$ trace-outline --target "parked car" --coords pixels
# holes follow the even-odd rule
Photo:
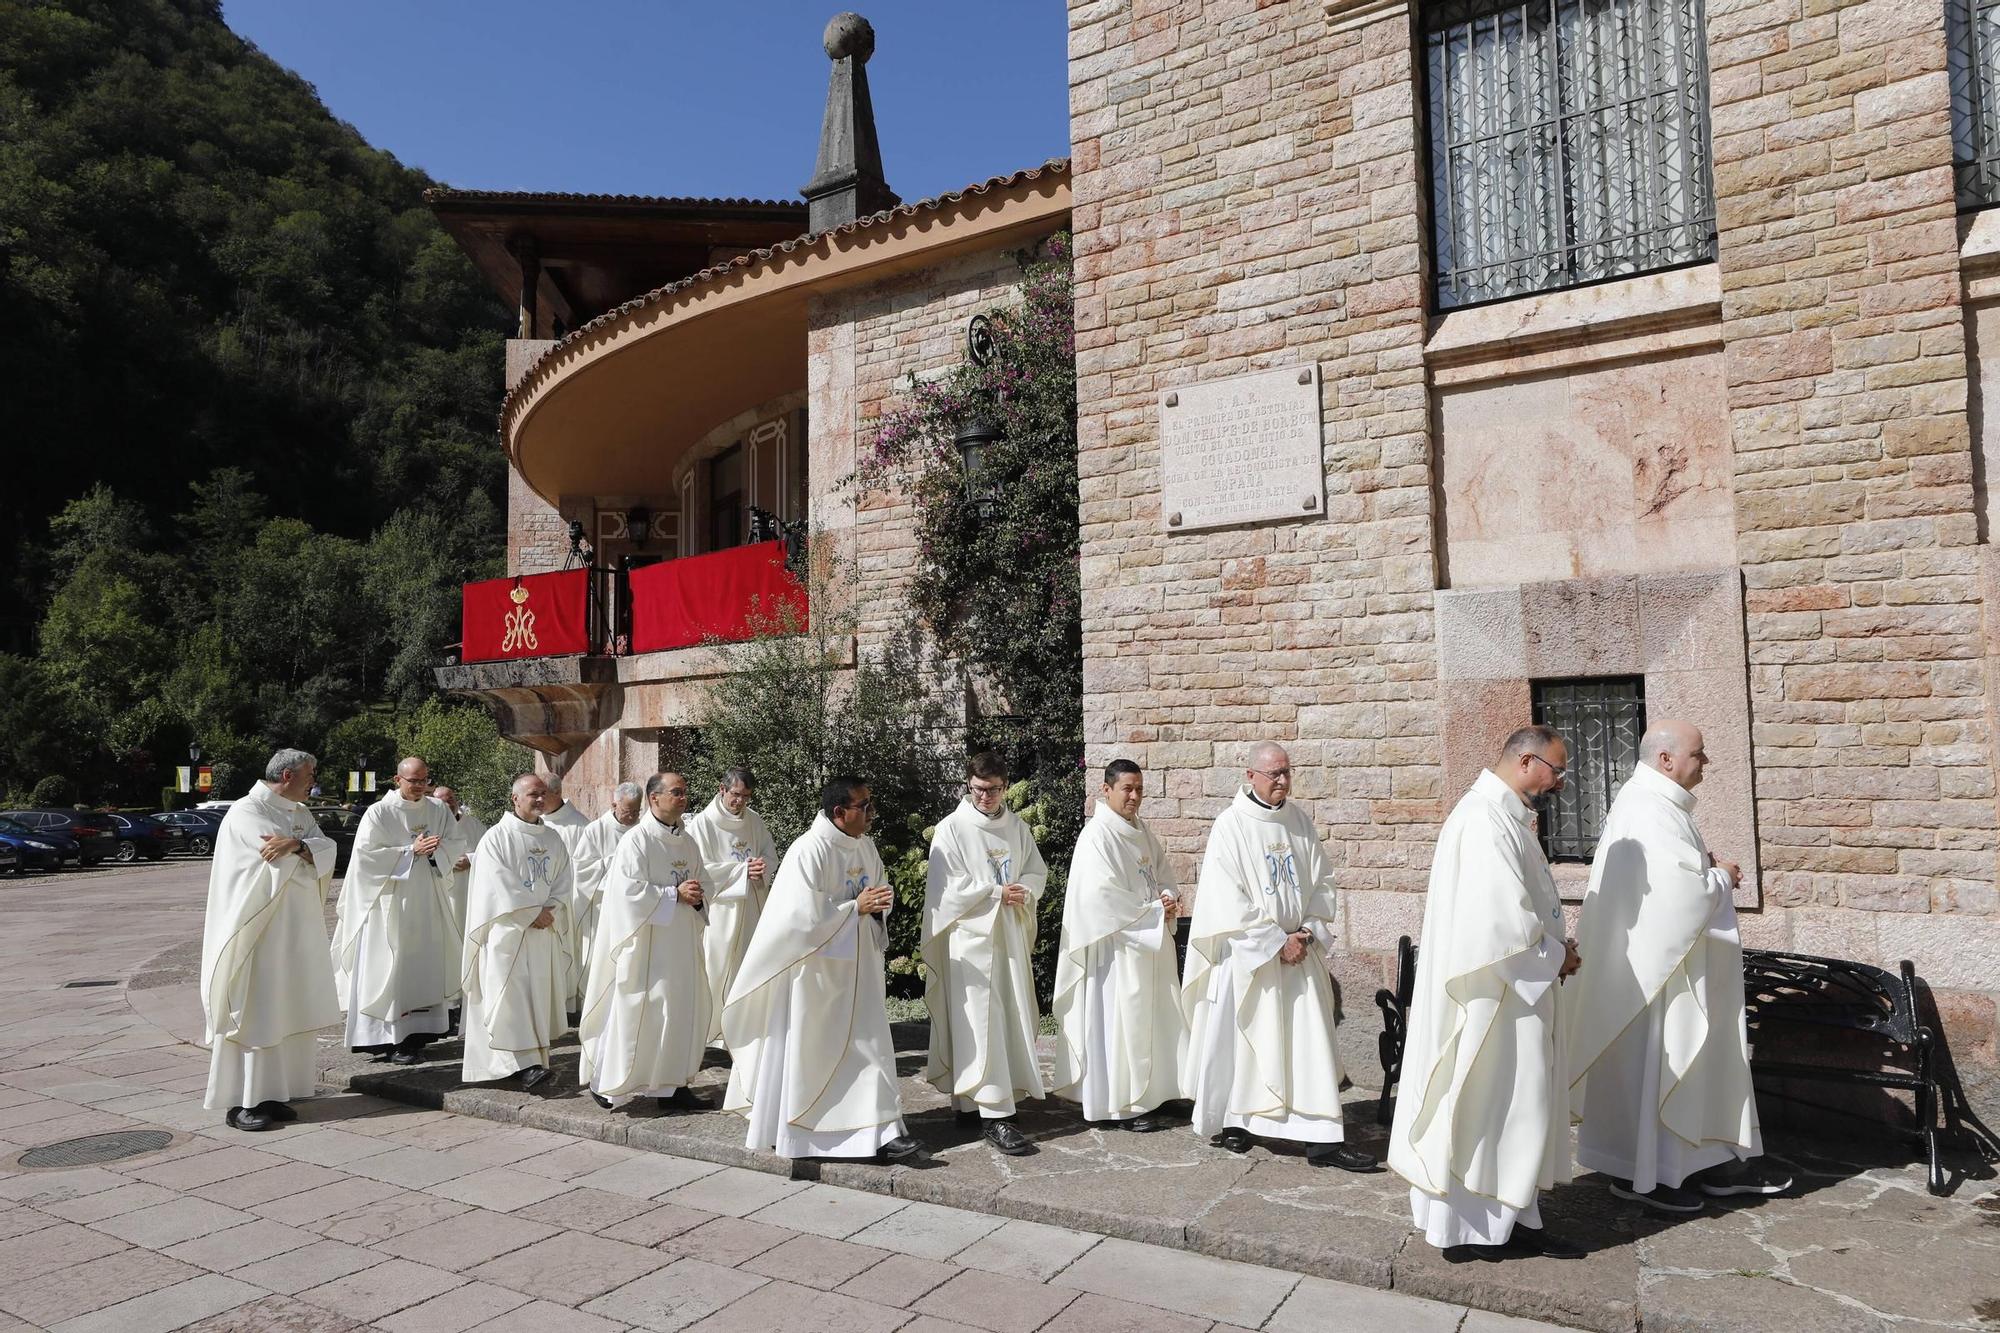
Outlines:
[[[181,847],[195,856],[212,856],[217,831],[221,824],[223,812],[196,809],[160,812],[150,816],[155,822],[180,831],[183,835]]]
[[[63,809],[25,809],[0,811],[0,817],[11,819],[38,833],[60,834],[77,842],[81,850],[80,864],[87,866],[97,865],[115,853],[118,829],[109,816],[100,813]]]
[[[309,809],[323,835],[336,844],[337,854],[335,874],[344,874],[351,856],[355,839],[363,812],[337,807],[317,807]]]
[[[10,844],[0,842],[0,872],[16,874],[21,873],[22,853]]]
[[[15,849],[19,858],[14,868],[17,875],[31,868],[53,871],[61,870],[65,862],[81,862],[82,849],[75,839],[60,834],[39,832],[18,821],[0,815],[0,841]]]
[[[159,823],[145,814],[110,812],[109,817],[116,828],[117,843],[111,858],[119,863],[130,863],[142,858],[149,861],[159,861],[186,839],[184,834]]]

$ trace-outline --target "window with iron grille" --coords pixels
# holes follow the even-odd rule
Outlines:
[[[1636,764],[1645,723],[1643,677],[1537,681],[1532,683],[1533,721],[1560,731],[1568,743],[1568,772],[1563,789],[1541,798],[1538,825],[1544,853],[1552,861],[1590,861],[1613,796]]]
[[[1948,63],[1951,99],[1954,169],[1958,199],[1961,209],[1974,209],[2000,202],[2000,0],[1946,0]]]
[[[1702,0],[1452,0],[1424,7],[1436,304],[1444,309],[1708,260],[1716,253]]]

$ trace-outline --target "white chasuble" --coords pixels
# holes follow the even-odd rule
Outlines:
[[[731,815],[718,797],[688,821],[689,832],[700,847],[706,871],[702,881],[712,890],[705,898],[708,922],[704,937],[707,971],[712,997],[712,1028],[707,1038],[712,1042],[722,1039],[722,1017],[731,984],[751,941],[778,863],[778,853],[766,825],[754,808],[746,806],[741,816]],[[764,877],[753,879],[746,872],[747,861],[761,858],[766,865]]]
[[[1079,1103],[1086,1121],[1123,1120],[1145,1114],[1183,1094],[1182,1071],[1189,1042],[1172,929],[1160,898],[1175,889],[1164,847],[1143,821],[1127,820],[1101,801],[1078,840],[1068,879],[1052,1007],[1059,1030],[1054,1066],[1054,1094]]]
[[[580,1077],[593,1091],[618,1105],[638,1096],[667,1097],[690,1082],[701,1066],[710,1026],[710,1000],[702,954],[704,910],[680,901],[679,887],[692,879],[705,885],[700,851],[681,825],[667,825],[648,810],[619,842],[605,876],[580,1035],[582,1050]]]
[[[1567,1003],[1555,981],[1565,955],[1560,899],[1532,827],[1533,812],[1495,774],[1484,771],[1441,828],[1430,877],[1412,1007],[1387,1162],[1411,1185],[1412,1219],[1433,1246],[1505,1244],[1515,1224],[1540,1227],[1537,1192],[1570,1179],[1566,1073],[1559,1025]]]
[[[926,1080],[953,1097],[955,1108],[998,1119],[1013,1115],[1017,1096],[1040,1098],[1046,1094],[1034,1050],[1039,1020],[1032,973],[1032,952],[1037,930],[1037,911],[1048,873],[1027,824],[1005,806],[991,819],[965,800],[937,826],[929,854],[921,949],[927,971],[925,999],[931,1018]],[[1019,882],[1027,892],[1026,903],[1003,906],[1002,887]]]
[[[733,1064],[725,1106],[748,1117],[747,1147],[791,1157],[867,1157],[904,1132],[885,992],[886,916],[861,916],[855,902],[864,889],[889,883],[872,838],[846,836],[822,813],[785,854],[728,997],[722,1024]]]
[[[618,823],[614,811],[608,810],[598,818],[565,832],[572,855],[574,887],[573,891],[571,945],[574,966],[573,983],[579,1003],[587,994],[589,987],[588,973],[594,954],[593,940],[600,913],[601,897],[616,849],[624,835],[637,826]]]
[[[230,806],[216,834],[204,927],[200,983],[211,1062],[204,1106],[223,1110],[311,1096],[316,1086],[316,1031],[339,1022],[339,1005],[331,971],[324,917],[324,898],[338,854],[305,808],[257,781],[247,795]],[[295,851],[269,863],[261,858],[264,835],[300,839],[312,860]]]
[[[449,1025],[448,1006],[460,993],[464,925],[452,891],[452,867],[463,852],[456,821],[442,801],[426,796],[412,803],[394,789],[363,812],[343,883],[332,960],[337,990],[348,1012],[346,1042],[352,1049],[392,1045],[414,1035],[444,1033]],[[429,857],[414,854],[413,841],[430,834],[442,840]]]
[[[1577,934],[1585,965],[1567,985],[1570,1109],[1580,1117],[1577,1164],[1632,1182],[1642,1192],[1661,1184],[1677,1187],[1692,1173],[1763,1151],[1750,1072],[1740,942],[1727,872],[1716,868],[1693,821],[1694,794],[1648,765],[1640,764],[1615,797],[1600,835]]]
[[[553,810],[545,811],[542,818],[543,824],[556,830],[566,841],[574,837],[576,832],[585,828],[591,820],[572,804],[565,802]]]
[[[1192,1129],[1207,1136],[1228,1129],[1312,1144],[1340,1143],[1344,1135],[1332,984],[1324,959],[1333,942],[1337,913],[1334,883],[1310,811],[1293,800],[1273,809],[1242,788],[1212,826],[1199,873],[1183,990],[1192,1011],[1186,1083],[1195,1103]],[[1288,965],[1278,958],[1288,936],[1303,929],[1313,938],[1302,960]]]
[[[462,853],[469,859],[475,852],[488,827],[468,806],[461,806],[455,825]],[[451,870],[452,892],[455,917],[459,923],[462,938],[471,871],[469,862],[465,870]]]
[[[569,1030],[566,1006],[572,987],[568,939],[573,880],[568,843],[546,824],[525,822],[509,811],[482,839],[473,857],[463,968],[463,1078],[468,1082],[494,1081],[534,1065],[547,1066],[553,1042]],[[552,926],[536,929],[531,924],[546,907],[554,914]]]

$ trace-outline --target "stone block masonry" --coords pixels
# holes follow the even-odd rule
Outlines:
[[[1314,806],[1343,886],[1359,890],[1421,891],[1442,806],[1431,596],[1435,581],[1421,190],[1407,14],[1338,31],[1318,4],[1091,2],[1070,6],[1084,590],[1085,722],[1091,763],[1130,756],[1150,770],[1148,815],[1176,856],[1185,883],[1211,818],[1239,778],[1248,745],[1264,735],[1292,738],[1298,796]],[[1167,387],[1305,360],[1320,364],[1327,481],[1324,519],[1171,535],[1161,531],[1157,399]]]

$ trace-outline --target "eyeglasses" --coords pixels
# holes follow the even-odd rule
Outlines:
[[[1538,761],[1548,767],[1557,779],[1562,781],[1566,776],[1567,766],[1556,766],[1537,754],[1530,752],[1525,757]]]
[[[664,795],[678,799],[684,799],[688,797],[689,793],[689,789],[685,787],[678,788],[663,788],[662,791]]]
[[[991,785],[974,782],[967,784],[967,790],[977,796],[989,796],[1003,793],[1006,789],[1004,785]]]
[[[1252,769],[1247,771],[1259,775],[1264,776],[1273,781],[1284,780],[1290,780],[1293,771],[1289,768],[1269,771]]]

